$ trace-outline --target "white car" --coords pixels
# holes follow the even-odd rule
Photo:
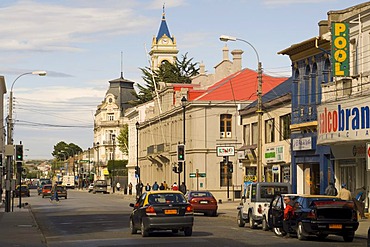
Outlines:
[[[88,192],[92,192],[94,187],[94,184],[92,183],[91,182],[88,188]]]

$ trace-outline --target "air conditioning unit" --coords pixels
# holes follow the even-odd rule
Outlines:
[[[220,138],[225,138],[225,132],[220,132]]]
[[[226,136],[227,138],[231,138],[231,132],[226,132]]]

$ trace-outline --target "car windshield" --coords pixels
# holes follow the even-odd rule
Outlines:
[[[190,197],[212,197],[212,194],[209,192],[191,192],[190,195]]]
[[[159,194],[150,194],[148,198],[149,203],[152,204],[158,204],[175,203],[186,203],[186,200],[182,194],[174,193],[161,193]]]
[[[286,186],[279,186],[273,185],[275,186],[261,186],[261,198],[267,199],[271,199],[277,194],[284,194],[288,193],[288,187]]]
[[[104,180],[97,180],[95,183],[95,185],[106,185],[106,181]]]

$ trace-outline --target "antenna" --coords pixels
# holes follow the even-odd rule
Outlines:
[[[125,78],[124,77],[123,72],[123,51],[121,51],[121,79]]]

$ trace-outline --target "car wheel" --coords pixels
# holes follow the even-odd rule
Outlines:
[[[268,231],[269,229],[269,228],[265,215],[262,220],[262,230],[264,231]]]
[[[67,199],[67,196],[65,196],[65,199]]]
[[[256,227],[256,223],[254,219],[253,218],[251,213],[250,212],[248,217],[249,219],[249,226],[251,229],[255,229]]]
[[[354,238],[354,232],[346,232],[345,234],[344,232],[343,238],[345,242],[352,242]]]
[[[130,223],[131,234],[137,234],[137,231],[134,226],[133,220],[131,218]]]
[[[238,211],[237,222],[239,227],[244,227],[245,226],[245,222],[242,216],[242,212],[240,211]]]
[[[302,222],[299,222],[298,225],[297,234],[297,238],[300,240],[305,240],[306,238],[305,233],[304,231]]]
[[[187,236],[191,236],[192,234],[192,227],[188,227],[184,229],[184,235]]]
[[[145,229],[144,223],[142,221],[141,224],[141,233],[142,237],[146,237],[149,236],[149,231]]]
[[[283,228],[276,227],[275,226],[272,230],[276,236],[277,236],[281,237],[286,235],[288,233],[286,233],[281,229]]]
[[[42,199],[43,198],[46,196],[42,195]]]

